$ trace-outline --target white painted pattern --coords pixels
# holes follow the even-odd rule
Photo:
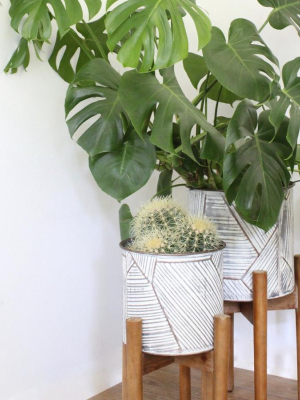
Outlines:
[[[189,207],[191,212],[196,215],[204,215],[211,219],[217,226],[221,239],[227,244],[224,253],[224,299],[231,301],[251,301],[253,297],[252,272],[256,270],[264,270],[268,272],[268,298],[274,298],[286,295],[293,291],[295,285],[294,270],[294,250],[293,204],[292,200],[293,192],[291,187],[286,195],[277,224],[267,232],[247,223],[240,217],[235,208],[227,203],[224,192],[219,191],[189,190]]]
[[[208,351],[213,348],[213,322],[214,316],[223,312],[223,277],[222,258],[223,250],[198,254],[182,255],[155,255],[132,252],[123,248],[124,298],[124,342],[126,343],[125,321],[129,317],[141,317],[143,322],[143,351],[151,354],[172,355],[194,354]]]

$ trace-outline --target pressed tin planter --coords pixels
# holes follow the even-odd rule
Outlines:
[[[251,301],[253,297],[252,273],[256,270],[263,270],[268,272],[268,299],[285,296],[294,290],[295,283],[294,270],[294,251],[293,246],[294,242],[293,211],[293,188],[289,187],[285,195],[285,199],[282,206],[278,221],[273,228],[266,232],[259,228],[249,224],[242,219],[237,212],[234,205],[230,206],[226,200],[224,192],[220,191],[198,190],[190,189],[189,194],[189,209],[192,214],[206,216],[217,225],[220,237],[226,242],[223,265],[224,269],[224,299],[230,301]]]
[[[128,317],[142,317],[142,336],[143,352],[160,355],[182,355],[195,354],[208,351],[213,348],[214,316],[223,312],[223,270],[222,265],[224,242],[217,251],[188,254],[150,254],[132,251],[126,247],[127,241],[123,241],[120,245],[122,249],[123,261],[123,274],[124,280],[123,285],[124,295],[123,302],[124,306],[123,319],[124,323],[123,340],[126,344],[126,337],[125,322]]]

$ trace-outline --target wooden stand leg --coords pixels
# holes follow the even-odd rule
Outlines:
[[[255,388],[255,400],[267,400],[267,272],[263,271],[255,271],[253,274],[253,304],[254,326],[254,366]]]
[[[295,271],[296,285],[298,289],[298,297],[296,313],[296,328],[297,348],[297,370],[298,376],[297,374],[298,380],[298,400],[300,400],[300,297],[299,293],[300,289],[300,255],[296,255],[295,258]]]
[[[142,375],[143,375],[142,370],[142,318],[129,318],[126,322],[126,334],[127,344],[126,349],[127,371],[127,382],[128,400],[143,400]]]
[[[229,355],[229,374],[228,387],[228,391],[231,392],[234,390],[234,314],[230,314],[230,336]]]
[[[127,383],[127,369],[126,350],[126,346],[123,342],[123,355],[122,376],[122,400],[128,400]]]
[[[180,400],[191,400],[191,369],[188,367],[180,365],[179,368],[180,368],[179,372],[180,384]]]
[[[201,392],[202,390],[201,400],[210,400],[214,399],[214,376],[213,372],[203,371],[201,373]]]
[[[215,327],[214,350],[214,400],[227,400],[228,396],[228,381],[229,359],[230,330],[230,317],[226,315],[217,315],[215,318]]]

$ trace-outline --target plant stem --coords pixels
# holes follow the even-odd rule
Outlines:
[[[205,94],[205,92],[201,92],[192,100],[192,104],[195,106],[197,106],[203,98],[203,97]],[[211,85],[210,84],[207,88],[206,94],[210,91],[217,82],[217,80],[214,80]]]
[[[201,140],[206,136],[206,132],[203,132],[191,138],[191,144],[197,143],[196,142]],[[182,150],[182,145],[181,145],[179,146],[175,149],[175,152],[178,153]],[[169,154],[168,157],[170,157],[175,154],[171,153],[173,154]]]
[[[214,126],[216,126],[217,119],[218,113],[218,109],[221,96],[222,92],[223,86],[221,86],[218,96],[215,109],[214,120]]]
[[[69,31],[73,38],[79,46],[85,53],[89,58],[91,60],[95,58],[93,54],[83,41],[79,40],[78,39],[77,35],[71,27]]]
[[[268,18],[261,27],[258,31],[258,33],[262,33],[261,32],[269,22],[269,18]]]
[[[176,184],[178,185],[173,185],[162,190],[155,194],[151,199],[152,200],[156,197],[163,193],[164,192],[168,190],[173,188],[182,186],[186,186],[186,184]]]
[[[205,83],[205,87],[203,96],[201,104],[201,109],[200,107],[201,112],[203,112],[205,103],[205,99],[208,92],[208,83],[210,75],[210,70],[207,74],[207,77]]]
[[[84,25],[91,37],[94,41],[104,60],[108,61],[108,58],[101,43],[100,43],[98,39],[88,24],[82,19],[82,21]]]

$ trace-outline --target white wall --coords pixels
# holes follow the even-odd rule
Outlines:
[[[2,188],[0,199],[1,230],[0,237],[0,400],[84,400],[121,381],[121,331],[122,297],[121,264],[119,249],[118,214],[119,204],[101,192],[89,172],[85,153],[70,139],[64,119],[63,103],[67,86],[50,68],[46,62],[40,63],[34,58],[27,71],[9,77],[0,72],[0,108],[1,112],[0,179]],[[296,378],[294,312],[269,313],[269,373]],[[202,0],[201,4],[208,10],[214,24],[226,30],[232,18],[245,17],[262,24],[268,12],[254,0],[209,1]],[[300,39],[291,27],[280,33],[267,27],[262,34],[282,63],[300,54]],[[251,326],[239,315],[236,320],[236,367],[253,368]],[[17,35],[9,28],[8,2],[3,2],[0,15],[0,68],[3,69],[18,41]],[[147,188],[128,200],[134,210],[154,193],[157,177],[153,176]],[[178,66],[177,70],[187,95],[193,96],[193,89]],[[295,197],[296,219],[296,237],[300,238],[298,225],[300,192],[297,188]],[[176,192],[178,197],[186,198],[182,188]],[[296,244],[296,251],[300,252],[299,238]]]

